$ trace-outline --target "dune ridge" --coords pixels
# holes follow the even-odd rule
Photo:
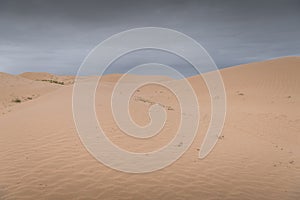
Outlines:
[[[201,116],[200,125],[197,136],[188,151],[178,160],[170,166],[155,172],[144,174],[129,174],[113,170],[96,161],[83,146],[76,132],[72,114],[72,84],[66,85],[52,84],[48,82],[36,81],[38,77],[50,77],[44,74],[28,74],[17,76],[0,73],[1,104],[6,105],[14,95],[27,97],[26,95],[39,94],[39,98],[12,106],[12,110],[0,116],[0,199],[169,199],[264,199],[268,200],[281,199],[293,200],[300,199],[300,81],[300,57],[287,57],[273,60],[236,66],[220,70],[227,95],[227,115],[223,132],[212,152],[203,160],[198,159],[199,148],[209,124],[210,118],[210,97],[201,75],[187,78],[197,93]],[[110,108],[110,95],[119,75],[108,75],[101,80],[107,83],[98,86],[95,106],[98,118],[109,139],[119,146],[129,151],[140,152],[156,149],[168,143],[176,131],[180,113],[179,105],[174,95],[166,89],[157,85],[144,86],[134,93],[130,103],[130,113],[137,124],[142,125],[149,123],[148,110],[152,103],[160,103],[167,108],[168,121],[160,134],[146,141],[128,137],[115,125]],[[182,80],[175,80],[174,84],[180,85]],[[140,76],[133,76],[132,81]],[[65,80],[63,77],[55,80]],[[166,80],[161,77],[157,80]]]

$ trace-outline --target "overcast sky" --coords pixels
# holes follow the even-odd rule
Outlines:
[[[198,41],[210,54],[219,68],[245,63],[264,60],[276,57],[292,55],[300,55],[300,0],[294,0],[234,0],[180,1],[141,1],[116,0],[102,1],[82,1],[50,0],[46,1],[38,0],[17,1],[11,0],[0,0],[0,71],[17,74],[28,71],[44,71],[59,74],[75,74],[86,55],[99,43],[113,34],[133,28],[149,26],[163,27],[177,30],[186,34]],[[184,73],[188,76],[194,73],[191,67],[179,58],[175,56],[155,51],[143,51],[120,59],[110,68],[109,72],[124,72],[135,65],[147,62],[159,62],[183,69]]]

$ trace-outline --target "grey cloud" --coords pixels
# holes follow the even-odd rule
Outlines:
[[[0,0],[0,71],[12,73],[20,73],[26,71],[46,71],[59,74],[74,74],[89,51],[100,42],[113,34],[132,28],[147,26],[159,26],[178,30],[192,37],[204,46],[211,55],[219,67],[224,67],[244,63],[268,59],[274,57],[293,55],[300,55],[300,31],[299,18],[300,2],[296,0],[252,1],[224,1],[220,0],[202,1],[118,1],[42,1],[32,0],[26,1]],[[169,55],[153,53],[148,54],[142,54],[122,59],[122,68],[120,62],[111,67],[110,72],[122,72],[136,64],[156,59],[162,62],[173,64],[175,68],[182,70],[187,76],[194,73],[191,67],[173,56],[171,61]]]

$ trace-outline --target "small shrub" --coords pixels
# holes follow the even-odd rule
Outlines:
[[[18,98],[14,99],[13,98],[12,102],[17,103],[21,103],[21,100]]]
[[[220,140],[224,139],[224,135],[220,136],[217,138]]]
[[[170,110],[174,111],[174,109],[172,107],[168,106],[168,110]]]

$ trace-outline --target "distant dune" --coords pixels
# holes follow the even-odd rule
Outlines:
[[[73,76],[60,76],[44,72],[26,72],[19,75],[20,76],[31,80],[40,81],[56,81],[60,83],[62,83],[66,85],[71,84],[74,82],[75,77]]]
[[[123,74],[109,74],[101,77],[101,81],[104,82],[116,82],[120,80],[121,77],[122,79]],[[128,82],[128,81],[131,82],[131,81],[135,82],[140,80],[144,80],[144,77],[146,77],[142,75],[128,74],[125,81]],[[166,81],[171,80],[173,79],[165,76],[148,76],[148,75],[146,76],[152,79],[150,80],[159,81]]]
[[[227,97],[227,114],[223,132],[212,152],[203,160],[198,159],[199,147],[203,140],[210,121],[210,97],[201,75],[187,78],[197,94],[201,116],[200,126],[196,138],[187,152],[171,166],[155,172],[144,174],[128,174],[111,169],[98,162],[90,155],[82,144],[77,134],[72,115],[72,93],[74,77],[64,77],[43,73],[26,73],[16,76],[0,73],[0,101],[2,108],[0,115],[1,132],[0,137],[0,199],[172,199],[237,199],[295,200],[300,198],[300,57],[286,57],[277,59],[231,67],[220,70],[223,79]],[[108,138],[117,145],[129,151],[138,152],[152,151],[167,144],[174,136],[179,124],[180,108],[175,96],[169,90],[158,85],[144,86],[134,93],[130,103],[130,113],[137,124],[142,125],[149,123],[148,109],[154,103],[159,103],[166,108],[168,119],[161,133],[148,140],[144,140],[128,137],[115,125],[110,107],[110,96],[114,86],[121,75],[110,75],[102,77],[105,84],[98,86],[95,107],[99,121]],[[55,80],[67,84],[63,85],[40,80]],[[172,80],[164,77],[155,77],[158,81]],[[144,77],[132,75],[132,82]],[[173,80],[179,87],[183,80]],[[21,103],[12,102],[16,98],[21,98]]]
[[[1,92],[0,99],[0,115],[11,111],[12,107],[13,106],[22,102],[32,100],[40,96],[57,89],[61,87],[60,86],[55,84],[51,84],[47,82],[34,81],[18,76],[8,74],[4,73],[0,73],[0,94]]]

